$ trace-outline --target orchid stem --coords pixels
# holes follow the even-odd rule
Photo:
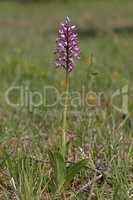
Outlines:
[[[62,147],[63,157],[65,157],[66,151],[66,133],[67,123],[67,119],[68,105],[68,99],[69,85],[69,73],[70,72],[66,71],[66,81],[65,79],[66,85],[65,83],[66,88],[66,92],[64,105],[63,120],[63,126],[62,141]]]

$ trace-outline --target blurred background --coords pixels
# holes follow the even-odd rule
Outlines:
[[[76,25],[79,36],[81,52],[81,59],[77,64],[76,70],[72,74],[71,84],[73,88],[80,88],[84,81],[89,64],[90,55],[93,54],[93,66],[90,71],[97,74],[95,80],[91,86],[94,91],[107,91],[108,93],[113,91],[119,87],[123,87],[123,85],[128,84],[132,85],[133,67],[132,65],[133,61],[133,1],[131,0],[48,0],[16,0],[12,1],[6,0],[1,0],[0,3],[0,76],[1,82],[0,97],[1,105],[4,105],[4,100],[3,95],[5,90],[12,84],[22,84],[26,81],[30,82],[31,87],[39,89],[43,84],[53,84],[59,86],[63,78],[64,74],[61,70],[56,70],[53,64],[54,57],[53,52],[59,26],[67,15],[71,18],[72,23]]]

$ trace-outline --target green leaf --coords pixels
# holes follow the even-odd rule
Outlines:
[[[53,169],[53,176],[54,180],[53,180],[56,186],[56,193],[58,190],[58,192],[62,190],[63,188],[63,186],[65,181],[66,173],[66,168],[64,160],[62,156],[59,152],[54,152],[54,153],[51,151],[49,151],[49,156],[51,163],[51,165]]]
[[[64,185],[65,188],[68,187],[68,186],[74,178],[76,174],[78,174],[83,167],[85,167],[88,161],[84,159],[85,160],[82,160],[76,163],[71,166],[70,165],[67,169],[66,178]]]

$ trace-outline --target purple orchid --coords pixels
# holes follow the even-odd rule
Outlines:
[[[75,65],[74,58],[80,59],[80,50],[79,50],[77,34],[75,30],[75,26],[72,25],[70,21],[69,17],[66,17],[65,22],[61,24],[58,34],[58,39],[57,37],[56,44],[57,44],[55,49],[55,53],[57,56],[57,60],[56,58],[55,65],[58,67],[62,67],[67,71],[69,72],[72,71]]]

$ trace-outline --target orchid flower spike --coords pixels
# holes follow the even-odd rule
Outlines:
[[[75,63],[74,58],[79,59],[80,57],[80,50],[79,48],[77,34],[75,28],[77,28],[73,25],[72,25],[70,20],[67,16],[63,24],[62,22],[58,33],[58,38],[56,40],[56,44],[55,53],[57,56],[55,63],[56,66],[58,67],[62,67],[67,71],[69,72],[72,71],[75,65]]]

